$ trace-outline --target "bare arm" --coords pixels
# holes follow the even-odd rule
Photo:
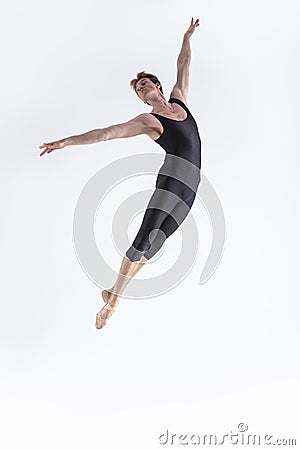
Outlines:
[[[149,127],[146,118],[148,115],[145,113],[137,116],[126,122],[113,125],[105,128],[92,130],[82,134],[68,137],[61,140],[43,144],[38,148],[44,148],[43,152],[39,155],[41,156],[45,153],[50,153],[54,150],[63,148],[67,146],[82,145],[91,144],[104,141],[121,138],[131,137],[143,134],[147,134]]]
[[[184,34],[182,46],[179,55],[177,59],[177,79],[170,96],[171,97],[173,96],[182,99],[185,103],[188,92],[189,84],[189,70],[191,59],[191,55],[190,38],[194,31],[197,26],[199,26],[199,20],[198,18],[194,24],[192,18],[190,27],[188,29]]]

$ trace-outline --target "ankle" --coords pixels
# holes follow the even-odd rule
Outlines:
[[[111,306],[114,307],[118,305],[119,301],[119,295],[114,294],[110,293],[109,293],[108,297],[108,301]]]

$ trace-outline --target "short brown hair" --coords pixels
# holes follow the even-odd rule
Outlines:
[[[137,73],[136,78],[132,80],[131,79],[130,86],[132,86],[136,93],[137,93],[135,89],[136,87],[137,82],[142,78],[149,78],[155,85],[157,82],[160,83],[160,90],[162,93],[163,95],[163,90],[161,84],[159,80],[155,75],[150,73],[147,73],[144,71]]]

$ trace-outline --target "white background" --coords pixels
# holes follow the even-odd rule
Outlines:
[[[248,423],[248,433],[299,439],[299,174],[299,2],[270,0],[160,1],[52,1],[18,0],[2,7],[1,20],[1,249],[1,448],[37,450],[160,449],[158,437],[168,429],[171,434],[236,434],[239,422]],[[199,259],[189,276],[173,290],[152,300],[121,302],[116,313],[103,330],[94,328],[95,314],[102,307],[101,290],[86,276],[77,260],[72,239],[73,214],[80,191],[97,170],[122,157],[145,152],[157,152],[164,156],[163,149],[145,136],[83,146],[74,146],[40,157],[40,144],[127,120],[152,108],[140,101],[128,83],[141,70],[152,72],[161,80],[167,100],[176,79],[176,59],[192,16],[201,20],[191,40],[192,56],[188,105],[198,124],[202,142],[202,171],[213,185],[222,203],[226,219],[227,240],[224,255],[216,272],[205,285],[197,284],[211,245],[211,228],[202,203],[195,202],[192,212],[199,225]],[[116,271],[121,261],[112,245],[110,232],[111,210],[96,219],[95,235]],[[158,262],[139,271],[138,278],[152,277],[166,268]],[[154,186],[155,177],[137,177],[133,190]],[[169,238],[168,251],[180,244],[181,230]],[[125,192],[119,190],[111,204],[117,209]],[[137,220],[129,234],[134,237],[139,225]],[[170,448],[182,448],[177,437]]]

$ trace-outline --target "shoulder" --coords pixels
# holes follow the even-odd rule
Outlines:
[[[157,127],[157,124],[160,124],[159,120],[153,115],[150,113],[142,113],[132,118],[128,123],[133,123],[143,127],[146,133],[151,129],[154,127]]]
[[[163,132],[163,128],[160,122],[155,116],[150,113],[143,113],[138,115],[135,119],[142,123],[143,131],[143,133],[147,135],[153,140],[157,139],[162,133]]]
[[[150,125],[149,124],[149,123],[153,123],[153,116],[149,113],[142,113],[131,119],[137,122],[141,123],[146,126]]]
[[[157,118],[150,113],[142,113],[140,114],[133,119],[143,124],[146,129],[154,127],[153,126],[153,125],[157,124]]]
[[[186,97],[184,96],[181,89],[175,85],[170,94],[170,99],[171,97],[176,98],[180,100],[188,107]]]

